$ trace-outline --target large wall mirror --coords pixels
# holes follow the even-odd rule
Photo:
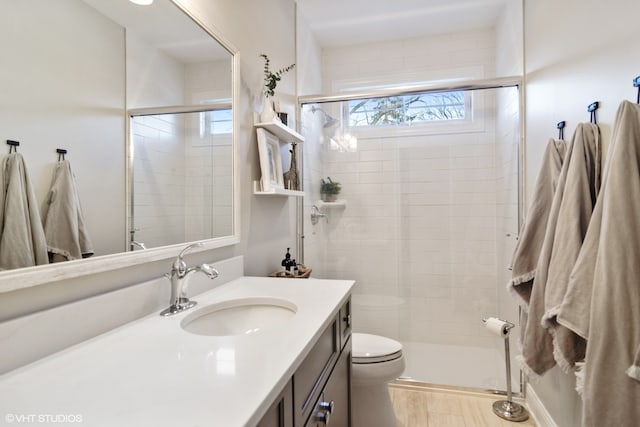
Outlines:
[[[6,139],[21,141],[17,149],[24,159],[41,213],[51,188],[53,173],[59,160],[57,149],[63,149],[76,178],[77,192],[94,255],[86,259],[24,268],[0,269],[0,292],[50,281],[165,258],[187,242],[202,241],[205,249],[238,243],[237,197],[234,193],[234,136],[233,105],[239,65],[236,50],[171,0],[156,0],[146,7],[124,0],[0,0],[0,49],[4,58],[0,73],[0,151]],[[10,153],[7,145],[0,157]]]

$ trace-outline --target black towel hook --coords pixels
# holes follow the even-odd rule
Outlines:
[[[566,125],[566,123],[565,121],[561,121],[557,123],[557,128],[559,131],[559,140],[564,140],[564,129]]]
[[[11,152],[17,153],[17,149],[16,147],[20,145],[20,143],[19,141],[11,140],[6,140],[6,142],[10,147],[9,154],[13,153]]]
[[[640,104],[640,76],[637,76],[633,81],[633,86],[637,88],[638,88],[636,103],[639,104]]]
[[[587,111],[591,113],[590,118],[590,122],[594,124],[597,124],[596,115],[596,111],[599,107],[599,102],[597,101],[592,103],[588,106]]]
[[[65,155],[67,152],[67,150],[65,149],[61,149],[59,148],[55,150],[58,154],[58,161],[65,160]]]

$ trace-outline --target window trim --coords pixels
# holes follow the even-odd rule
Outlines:
[[[363,139],[379,137],[389,137],[401,135],[411,136],[481,132],[485,131],[484,108],[487,101],[483,93],[477,90],[469,90],[462,87],[443,90],[439,92],[456,91],[465,91],[465,107],[468,111],[464,120],[436,121],[405,125],[359,126],[355,127],[345,126],[350,134]],[[465,68],[441,70],[433,70],[429,72],[413,73],[397,76],[366,79],[333,81],[332,85],[336,92],[345,95],[352,93],[383,91],[394,91],[403,92],[408,89],[415,88],[420,92],[429,93],[428,86],[436,84],[450,83],[455,87],[456,83],[473,82],[485,72],[482,66],[463,67]],[[348,123],[348,102],[341,102],[340,118],[344,124]],[[379,98],[385,96],[371,96],[371,98]],[[357,97],[363,100],[367,97]],[[390,97],[399,95],[387,95]]]

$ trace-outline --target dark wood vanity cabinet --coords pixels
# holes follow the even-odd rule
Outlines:
[[[311,351],[298,368],[289,383],[264,416],[258,425],[260,427],[322,427],[326,426],[347,427],[351,425],[350,403],[351,396],[351,308],[350,298],[340,309],[334,319],[319,337]]]

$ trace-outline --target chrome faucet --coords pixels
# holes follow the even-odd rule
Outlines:
[[[187,280],[190,274],[194,272],[202,272],[207,275],[210,279],[215,279],[219,273],[211,264],[203,264],[196,266],[188,267],[184,259],[184,255],[196,247],[202,246],[202,243],[195,243],[184,248],[177,257],[174,262],[169,277],[171,284],[171,289],[170,306],[160,313],[161,316],[170,316],[193,307],[198,302],[189,300],[186,294]]]

